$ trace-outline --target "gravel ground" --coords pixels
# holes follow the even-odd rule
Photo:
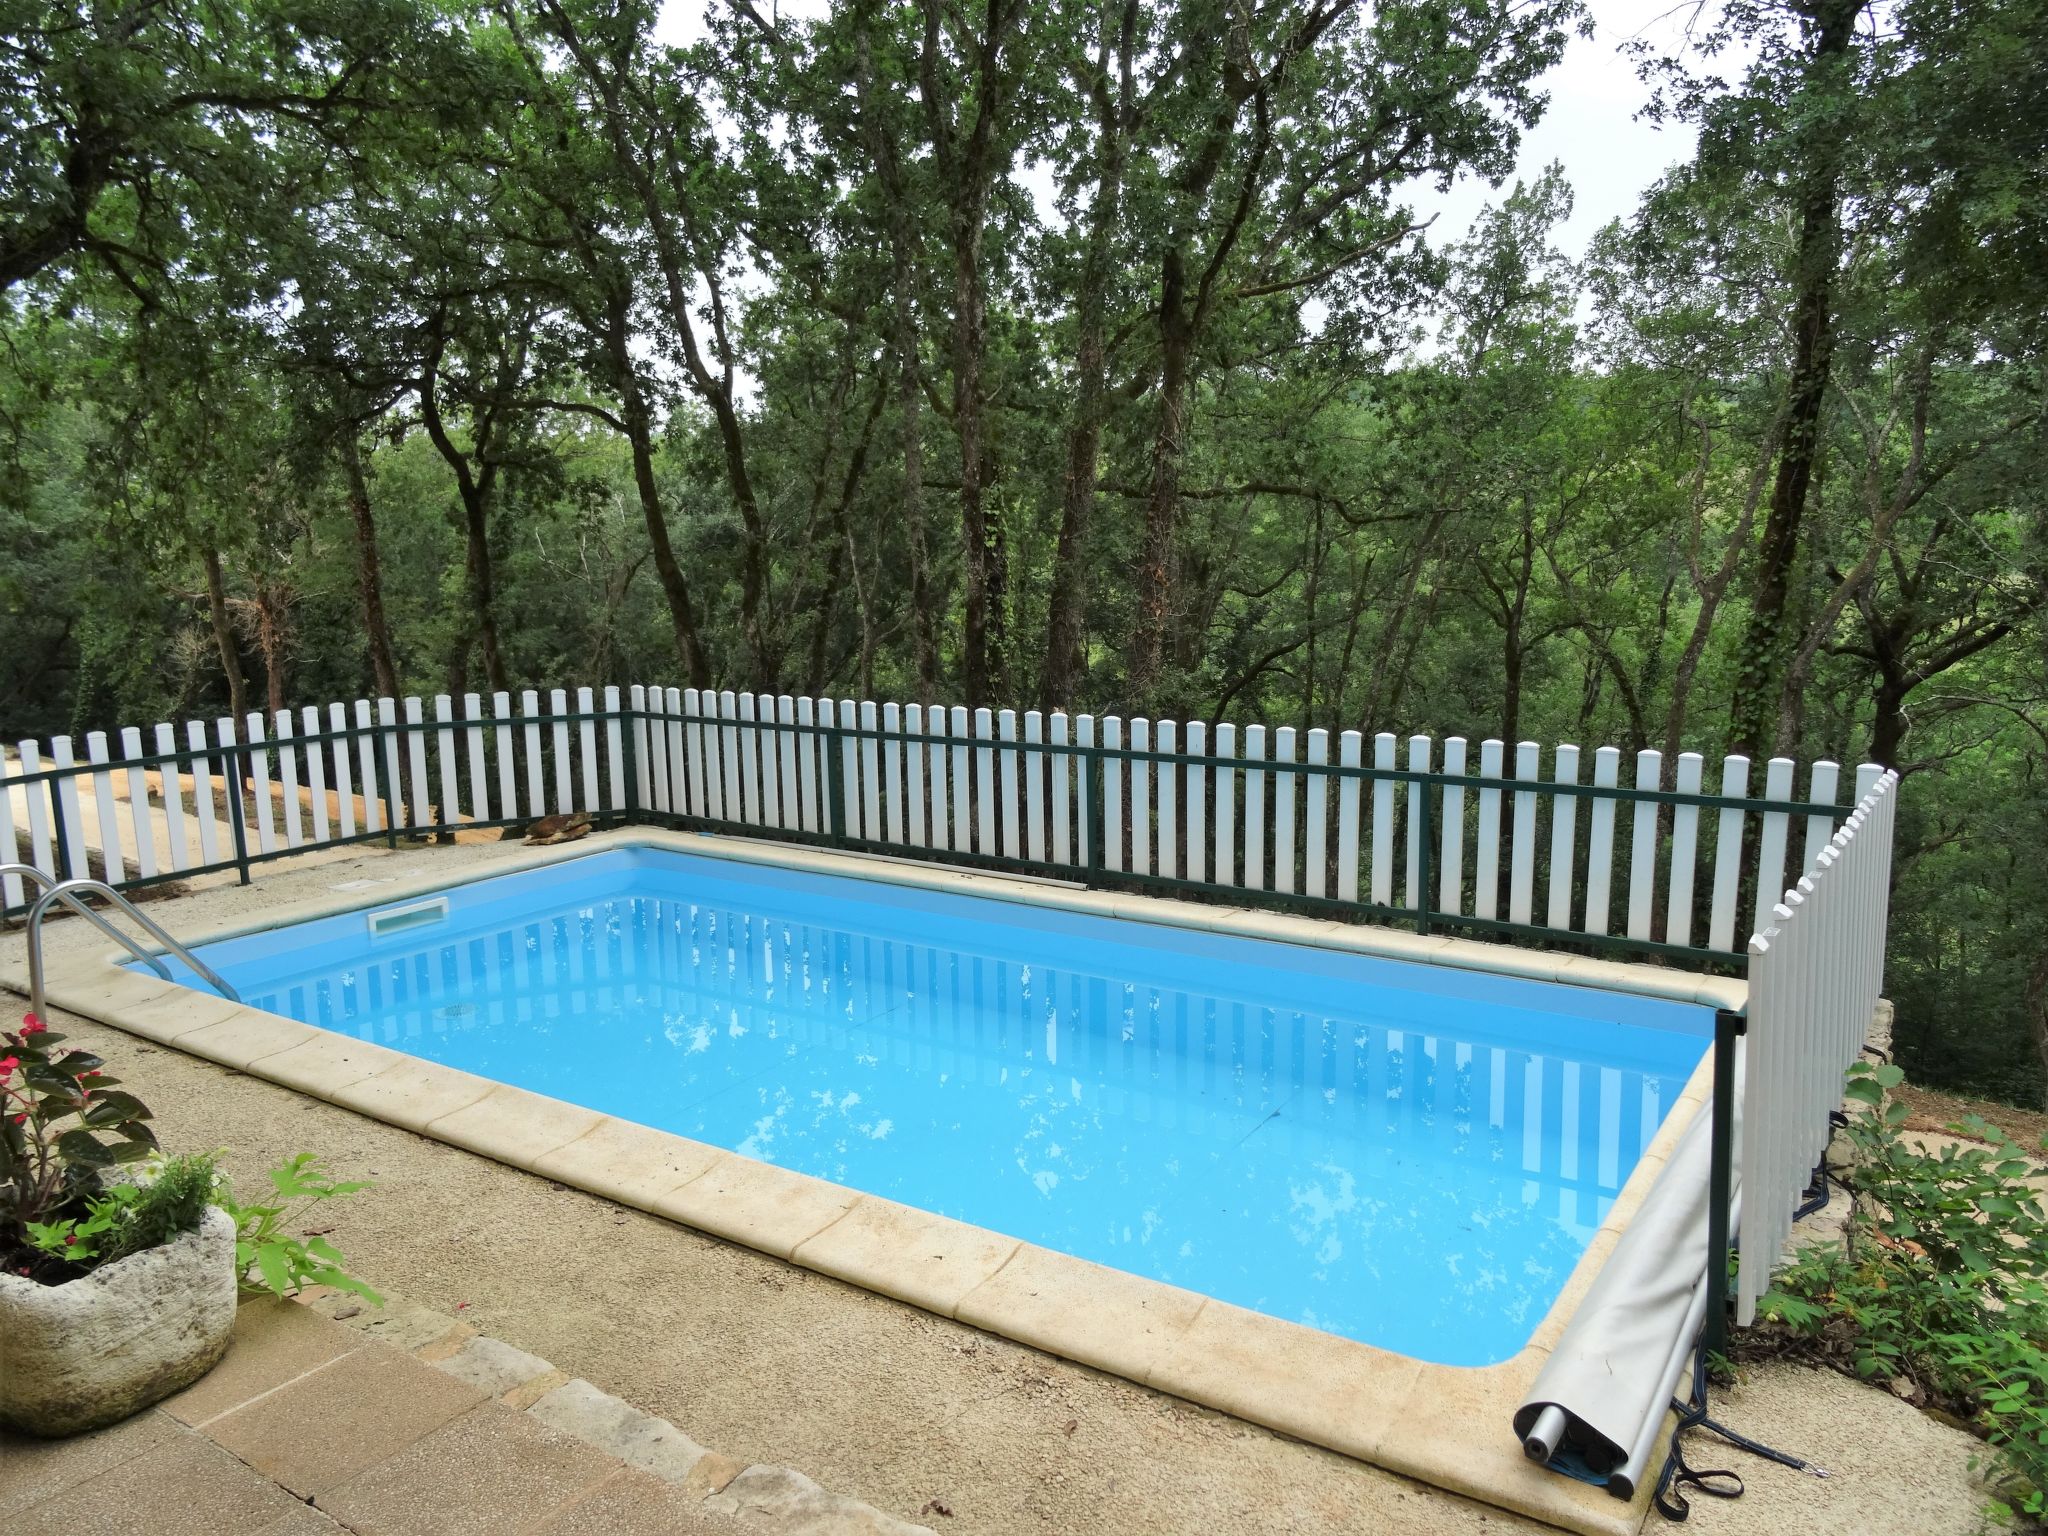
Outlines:
[[[746,1461],[790,1464],[830,1487],[912,1519],[934,1498],[952,1510],[946,1532],[1278,1533],[1353,1530],[1392,1536],[1540,1531],[1539,1526],[417,1136],[102,1026],[67,1020],[59,1025],[98,1051],[155,1111],[167,1146],[228,1148],[226,1166],[244,1192],[260,1187],[261,1170],[301,1148],[318,1152],[338,1171],[374,1176],[379,1188],[338,1208],[333,1236],[357,1273],[398,1296],[446,1311],[677,1424],[702,1444]],[[1751,1491],[1739,1501],[1695,1499],[1693,1524],[1704,1532],[1969,1536],[1981,1525],[1968,1462],[1982,1447],[1887,1395],[1831,1375],[1773,1363],[1715,1402],[1717,1418],[1832,1469],[1825,1482],[1696,1440],[1696,1464],[1738,1467]],[[411,875],[427,863],[484,863],[493,850],[474,845],[273,871],[258,888],[209,890],[156,910],[175,930],[195,931],[353,879]],[[52,929],[52,946],[95,937],[68,922]],[[20,939],[0,935],[0,966],[19,963]]]

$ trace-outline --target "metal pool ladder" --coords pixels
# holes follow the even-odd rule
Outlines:
[[[242,1000],[236,989],[112,886],[99,880],[80,878],[57,881],[33,865],[0,862],[0,878],[18,875],[41,890],[27,915],[27,945],[32,1009],[39,1018],[45,1013],[44,966],[41,938],[42,924],[52,904],[62,904],[89,921],[168,982],[176,980],[159,953],[151,951],[81,899],[87,895],[97,895],[133,920],[163,950],[179,960],[226,999],[239,1004]]]

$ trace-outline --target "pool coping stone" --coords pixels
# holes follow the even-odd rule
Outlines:
[[[46,992],[61,1007],[510,1165],[564,1183],[1413,1478],[1587,1536],[1634,1536],[1648,1510],[1648,1489],[1626,1502],[1529,1464],[1509,1429],[1509,1419],[1690,1121],[1710,1099],[1711,1055],[1704,1056],[1525,1347],[1491,1367],[1439,1366],[1260,1313],[628,1121],[249,1008],[125,969],[125,953],[82,948],[52,958]],[[447,888],[626,847],[645,847],[1430,964],[1716,1007],[1741,1008],[1747,996],[1742,980],[1168,898],[1132,897],[949,867],[718,836],[634,828],[544,850],[509,844],[493,865],[278,905],[263,915],[185,939],[194,946],[346,912],[373,910]]]

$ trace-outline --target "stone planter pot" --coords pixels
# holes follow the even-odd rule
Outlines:
[[[119,1421],[188,1385],[209,1370],[225,1352],[234,1323],[238,1296],[234,1224],[222,1210],[210,1207],[198,1229],[162,1246],[131,1255],[60,1286],[44,1286],[13,1275],[0,1275],[0,1425],[44,1438],[66,1436]]]

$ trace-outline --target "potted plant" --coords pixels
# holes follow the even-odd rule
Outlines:
[[[236,1205],[212,1153],[163,1158],[146,1107],[105,1072],[99,1056],[62,1046],[63,1039],[30,1014],[17,1032],[0,1032],[0,1425],[43,1437],[63,1436],[115,1422],[190,1384],[212,1367],[227,1348],[245,1272],[260,1278],[247,1288],[284,1294],[314,1280],[375,1296],[340,1269],[340,1256],[324,1239],[287,1236],[293,1198],[323,1199],[365,1187],[328,1180],[310,1155],[301,1154],[270,1175],[285,1204]]]

